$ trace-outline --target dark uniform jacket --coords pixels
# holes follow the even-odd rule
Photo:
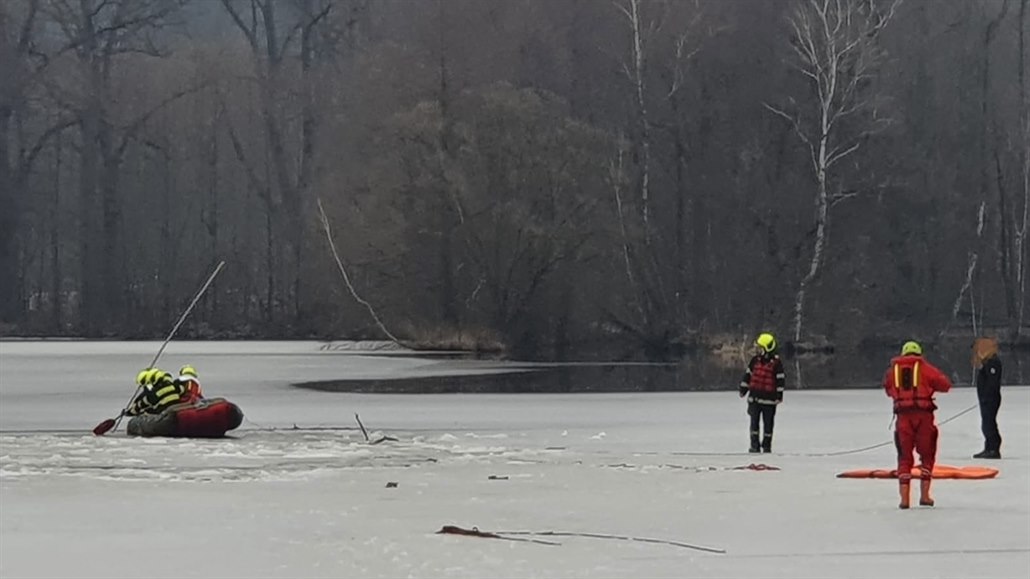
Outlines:
[[[985,359],[977,372],[975,383],[976,385],[978,398],[983,401],[999,400],[1001,396],[1000,390],[1001,386],[1002,364],[1000,360],[996,355]]]
[[[142,414],[158,414],[173,405],[177,404],[187,397],[189,390],[187,386],[180,382],[167,377],[152,385],[145,385],[130,405],[126,415],[135,416]]]

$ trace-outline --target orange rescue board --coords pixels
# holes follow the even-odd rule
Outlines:
[[[933,479],[970,479],[974,480],[994,478],[999,472],[997,469],[978,466],[971,466],[959,467],[937,464],[933,470]],[[848,471],[838,474],[836,478],[870,478],[897,479],[897,469],[861,469]],[[918,479],[920,475],[919,465],[912,468],[912,475],[914,479]]]

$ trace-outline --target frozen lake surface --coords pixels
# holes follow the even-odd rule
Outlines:
[[[836,479],[834,474],[852,468],[893,467],[895,456],[889,441],[890,403],[879,390],[789,391],[777,417],[776,452],[768,456],[747,454],[747,414],[735,391],[631,394],[381,395],[324,392],[294,388],[289,383],[346,378],[381,379],[504,371],[504,364],[409,357],[397,351],[329,350],[314,342],[224,343],[172,342],[159,365],[172,370],[189,361],[199,369],[207,396],[224,396],[241,405],[248,418],[230,440],[129,439],[123,433],[95,439],[88,430],[120,409],[132,392],[134,374],[154,356],[159,343],[0,342],[0,577],[906,577],[1028,577],[1030,561],[1030,388],[1006,387],[1000,419],[1004,460],[983,462],[969,458],[982,444],[976,410],[947,421],[976,403],[974,390],[964,387],[939,397],[941,430],[940,464],[999,467],[998,479],[935,482],[936,507],[898,511],[895,481]],[[716,553],[670,544],[580,536],[538,536],[561,545],[435,534],[445,524],[491,531],[548,531],[650,538],[726,551]],[[398,440],[369,445],[357,427],[357,412],[374,440],[386,435]],[[752,462],[776,466],[774,471],[735,470]]]

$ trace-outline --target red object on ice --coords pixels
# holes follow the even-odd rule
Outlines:
[[[934,479],[965,479],[976,480],[994,478],[999,473],[998,469],[978,466],[970,466],[960,467],[938,464],[934,466],[932,475]],[[837,478],[870,478],[893,479],[898,478],[897,469],[861,469],[838,473]],[[913,478],[918,479],[920,475],[920,466],[916,465],[912,469]]]
[[[751,462],[751,464],[744,466],[733,467],[732,471],[733,470],[742,470],[765,471],[777,471],[781,470],[780,468],[775,466],[769,465],[762,463],[756,464]]]
[[[244,416],[238,406],[222,398],[213,398],[191,403],[176,404],[157,415],[144,415],[133,417],[127,425],[127,434],[137,436],[186,437],[193,438],[217,438],[225,436],[226,432],[240,426]]]
[[[216,399],[207,404],[195,404],[176,412],[176,435],[183,437],[222,437],[227,431],[238,427],[242,421],[242,412],[233,404],[223,399]]]

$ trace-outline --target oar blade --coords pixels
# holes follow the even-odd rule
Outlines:
[[[96,426],[93,430],[93,434],[97,436],[101,436],[105,434],[109,431],[115,426],[116,422],[114,418],[110,418],[105,420]]]

